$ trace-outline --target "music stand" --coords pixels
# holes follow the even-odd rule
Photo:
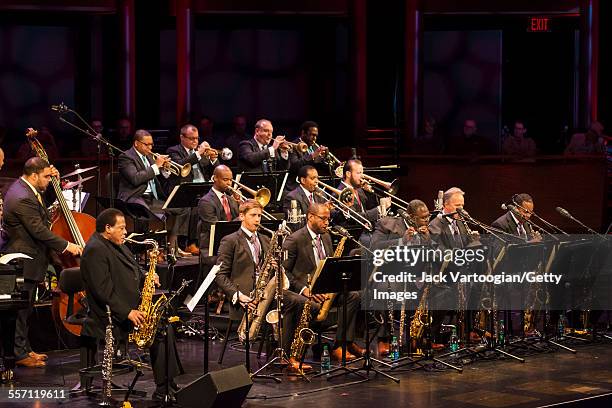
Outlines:
[[[174,187],[163,206],[162,209],[173,208],[178,208],[197,207],[199,199],[209,191],[213,184],[212,182],[194,183],[182,183]]]
[[[342,361],[340,366],[329,371],[317,374],[313,378],[333,373],[339,371],[344,371],[338,375],[350,374],[354,374],[365,380],[370,379],[357,371],[360,371],[346,366],[346,350],[347,340],[346,336],[347,318],[347,299],[349,291],[359,291],[361,288],[361,274],[362,258],[359,256],[345,256],[347,257],[330,258],[326,258],[318,276],[313,277],[316,281],[310,293],[315,294],[342,293],[343,298],[342,307],[343,326],[342,331],[343,336],[342,351]],[[328,377],[328,380],[336,376]]]
[[[248,172],[240,173],[235,180],[249,187],[256,190],[263,187],[268,188],[271,193],[271,199],[269,205],[277,210],[280,208],[282,212],[282,201],[281,197],[282,193],[282,188],[284,184],[284,179],[288,176],[288,171],[272,171],[274,172],[260,173],[262,172],[254,173]]]

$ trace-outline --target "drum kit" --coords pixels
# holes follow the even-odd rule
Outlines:
[[[70,209],[75,211],[82,212],[90,193],[83,192],[83,184],[88,181],[94,178],[95,176],[82,177],[82,174],[98,168],[95,166],[84,168],[80,168],[79,164],[75,164],[76,169],[62,177],[62,190],[67,202],[71,208]],[[72,180],[68,180],[69,177],[73,177],[76,176],[76,179]]]

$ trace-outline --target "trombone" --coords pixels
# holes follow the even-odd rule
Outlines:
[[[192,169],[192,164],[188,163],[181,165],[169,159],[162,165],[163,169],[167,171],[176,176],[186,177],[190,174]],[[156,160],[161,155],[157,153],[152,153],[153,158]]]
[[[240,189],[243,189],[249,194],[264,208],[269,202],[271,197],[271,193],[269,189],[265,187],[261,188],[256,191],[235,180],[232,180],[233,183],[238,186],[238,188],[232,187],[227,187],[227,189],[231,194],[239,197],[241,201],[245,201],[248,199],[241,193]],[[277,219],[262,208],[262,216],[268,220],[272,220]]]
[[[318,180],[318,184],[322,185],[323,188],[316,187],[315,193],[324,199],[331,202],[331,204],[339,210],[346,214],[367,230],[372,232],[373,228],[369,220],[356,211],[351,208],[342,201],[354,200],[354,192],[348,188],[341,190],[332,187]],[[325,190],[325,189],[330,190],[332,194]],[[333,194],[337,195],[340,198],[336,198]]]
[[[362,176],[362,185],[366,190],[369,186],[370,191],[377,195],[383,195],[391,197],[391,202],[399,208],[403,210],[407,211],[407,207],[409,203],[402,199],[396,196],[399,189],[399,181],[396,177],[392,182],[387,182],[368,175],[364,173]],[[373,183],[377,185],[373,185]]]

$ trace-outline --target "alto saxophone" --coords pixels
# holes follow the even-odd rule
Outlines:
[[[112,374],[114,350],[113,326],[110,307],[106,306],[107,311],[108,323],[106,326],[105,337],[105,347],[103,355],[103,360],[101,368],[102,374],[102,402],[98,405],[105,406],[114,406],[114,402],[112,398]]]
[[[324,321],[327,317],[337,294],[338,293],[333,293],[327,294],[327,298],[322,305],[316,318],[316,321]],[[337,258],[341,256],[344,249],[345,243],[348,237],[343,235],[337,246],[334,252],[333,257]]]
[[[149,270],[145,279],[142,292],[142,298],[138,310],[144,314],[144,323],[136,327],[129,336],[129,341],[134,342],[139,349],[149,348],[153,343],[162,314],[162,310],[166,303],[167,299],[163,294],[153,304],[153,297],[155,290],[155,271],[159,253],[157,241],[150,239],[146,239],[143,241],[135,241],[127,238],[126,241],[139,244],[150,245],[154,247],[148,251],[149,263]]]
[[[272,274],[271,272],[273,268],[277,268],[273,262],[278,242],[278,236],[281,230],[273,231],[270,241],[269,249],[262,262],[263,268],[259,273],[255,286],[250,295],[257,307],[255,311],[249,310],[245,313],[249,315],[244,315],[238,330],[238,337],[241,342],[245,342],[247,326],[246,328],[247,316],[250,327],[248,329],[249,339],[256,339],[267,311],[273,299],[276,288],[276,279],[270,278]],[[255,268],[259,268],[258,264]]]

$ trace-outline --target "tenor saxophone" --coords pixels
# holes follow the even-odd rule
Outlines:
[[[114,402],[112,398],[112,374],[114,350],[113,326],[110,307],[106,306],[107,311],[108,323],[106,326],[105,337],[105,347],[103,355],[103,360],[101,368],[102,374],[102,402],[98,405],[105,406],[113,406]]]
[[[144,314],[144,323],[136,327],[129,336],[129,341],[134,342],[139,349],[149,348],[153,343],[162,314],[162,310],[166,303],[167,299],[163,293],[153,304],[153,297],[155,290],[155,273],[158,256],[159,254],[157,241],[151,239],[147,239],[143,241],[137,241],[126,239],[126,241],[134,243],[154,246],[148,251],[149,263],[149,270],[145,279],[142,292],[142,298],[138,310]]]
[[[273,299],[276,288],[276,280],[271,277],[273,268],[278,269],[273,262],[278,244],[278,236],[282,231],[278,230],[273,232],[270,241],[269,249],[265,255],[262,263],[263,267],[259,273],[255,286],[250,296],[257,305],[256,311],[247,310],[249,326],[248,330],[249,339],[255,339],[258,334],[269,307]],[[241,342],[245,342],[246,338],[246,329],[247,315],[244,315],[238,330],[238,337]],[[260,268],[257,264],[256,268]]]
[[[337,294],[337,293],[326,294],[327,298],[322,305],[315,320],[320,322],[326,320],[327,317]],[[337,246],[334,252],[333,257],[337,258],[341,256],[344,249],[345,243],[348,237],[343,235]]]
[[[424,289],[417,309],[410,325],[410,335],[413,346],[414,354],[421,355],[423,354],[420,343],[424,332],[425,326],[430,323],[429,313],[428,311],[427,302],[429,289],[429,285]]]
[[[295,330],[294,339],[291,345],[290,353],[290,357],[300,361],[307,345],[313,344],[315,339],[315,334],[313,330],[309,328],[309,324],[312,317],[311,308],[311,302],[306,300],[299,323]],[[308,280],[308,287],[310,291],[314,283],[314,279],[312,282],[309,275]],[[315,276],[319,276],[318,275],[315,271]],[[321,263],[318,265],[322,265],[322,261]]]

